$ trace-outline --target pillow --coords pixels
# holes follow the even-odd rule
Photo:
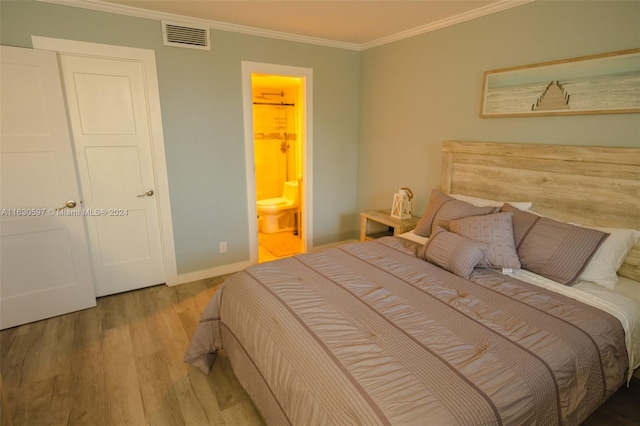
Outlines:
[[[458,200],[441,192],[437,189],[433,189],[431,193],[427,209],[425,213],[417,223],[414,233],[421,236],[429,237],[434,230],[439,226],[448,231],[448,225],[450,220],[471,216],[483,215],[495,212],[500,209],[496,207],[477,207],[464,201]]]
[[[419,257],[426,260],[431,263],[441,267],[465,279],[468,279],[475,266],[483,259],[486,246],[485,244],[448,232],[442,228],[438,227],[431,236],[428,241],[421,249],[419,253]]]
[[[532,207],[532,202],[524,202],[502,201],[498,201],[459,194],[448,194],[452,197],[459,200],[467,202],[475,206],[482,207],[502,207],[503,204],[508,203],[517,208],[523,211],[527,211]]]
[[[609,234],[598,230],[590,229],[573,225],[519,210],[509,204],[505,204],[501,210],[505,212],[512,212],[514,235],[517,253],[520,259],[522,268],[562,284],[572,284],[577,280],[597,250]]]
[[[519,269],[521,265],[515,246],[512,219],[513,213],[509,212],[498,213],[481,216],[473,216],[456,220],[452,220],[449,224],[450,230],[456,234],[487,244],[484,258],[477,266],[483,267],[502,268],[512,268]]]
[[[589,227],[610,234],[610,235],[598,249],[579,278],[581,281],[589,281],[609,289],[614,289],[619,281],[617,273],[628,254],[635,245],[640,239],[640,232],[633,229],[607,228],[598,227]]]

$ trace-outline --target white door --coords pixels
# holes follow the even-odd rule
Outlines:
[[[165,283],[165,276],[156,191],[156,183],[151,145],[149,112],[143,66],[140,61],[89,57],[59,54],[80,178],[89,237],[95,282],[96,294],[101,296],[158,284]]]
[[[79,216],[62,216],[60,212],[79,211],[79,194],[56,55],[51,52],[0,46],[0,100],[0,130],[1,134],[0,175],[1,242],[0,247],[0,328],[6,328],[90,307],[96,305],[89,255],[83,218]],[[54,209],[64,207],[69,199],[78,203],[76,208],[54,212]]]

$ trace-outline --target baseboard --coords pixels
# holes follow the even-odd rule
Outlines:
[[[170,286],[188,283],[219,276],[240,271],[253,264],[249,261],[244,261],[236,263],[208,269],[191,272],[183,274],[179,274],[176,278],[175,282],[167,283]]]
[[[253,264],[251,261],[244,261],[236,263],[208,269],[191,272],[183,274],[179,274],[173,282],[168,282],[167,285],[170,286],[178,285],[214,277],[240,271]],[[314,247],[309,252],[315,252],[348,243],[359,242],[356,240],[346,240],[338,242]]]

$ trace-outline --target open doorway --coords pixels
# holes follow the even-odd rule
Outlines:
[[[310,240],[311,211],[311,119],[310,114],[311,84],[311,70],[304,68],[243,62],[243,89],[245,120],[245,134],[250,244],[251,244],[251,262],[264,262],[308,251],[307,245]]]
[[[252,73],[253,136],[258,237],[258,263],[302,253],[302,242],[301,215],[304,207],[300,202],[301,198],[303,169],[302,164],[302,155],[304,146],[302,142],[300,120],[302,113],[300,105],[301,78],[287,76]]]

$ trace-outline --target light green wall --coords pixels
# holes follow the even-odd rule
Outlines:
[[[248,260],[249,256],[241,75],[241,61],[261,62],[313,68],[314,116],[313,152],[314,244],[318,245],[354,237],[356,232],[356,200],[360,57],[358,52],[217,31],[212,31],[212,51],[202,51],[162,46],[160,22],[39,2],[3,0],[0,4],[0,42],[5,45],[31,47],[31,35],[152,49],[156,55],[177,261],[178,273],[187,273]],[[228,242],[228,253],[219,255],[219,241]]]
[[[414,214],[423,214],[431,188],[439,185],[441,166],[440,144],[445,140],[493,141],[575,145],[640,146],[640,114],[619,114],[510,118],[479,118],[479,111],[483,71],[640,47],[640,1],[537,1],[492,15],[365,51],[362,56],[360,143],[359,150],[358,209],[390,208],[393,193],[403,186],[411,187],[415,195]]]
[[[241,60],[313,68],[314,88],[314,189],[314,245],[319,245],[357,236],[359,210],[390,207],[393,193],[401,186],[410,186],[416,195],[414,210],[419,215],[425,208],[429,191],[439,183],[442,140],[452,139],[559,144],[640,146],[640,114],[480,119],[478,114],[483,71],[487,70],[640,47],[640,2],[538,1],[492,15],[361,52],[350,51],[218,31],[212,31],[212,52],[165,47],[161,43],[160,22],[31,1],[0,1],[0,44],[31,47],[31,35],[35,35],[151,49],[156,52],[177,258],[179,274],[245,261],[249,258],[241,85]],[[229,253],[221,255],[217,252],[219,241],[228,241]]]

